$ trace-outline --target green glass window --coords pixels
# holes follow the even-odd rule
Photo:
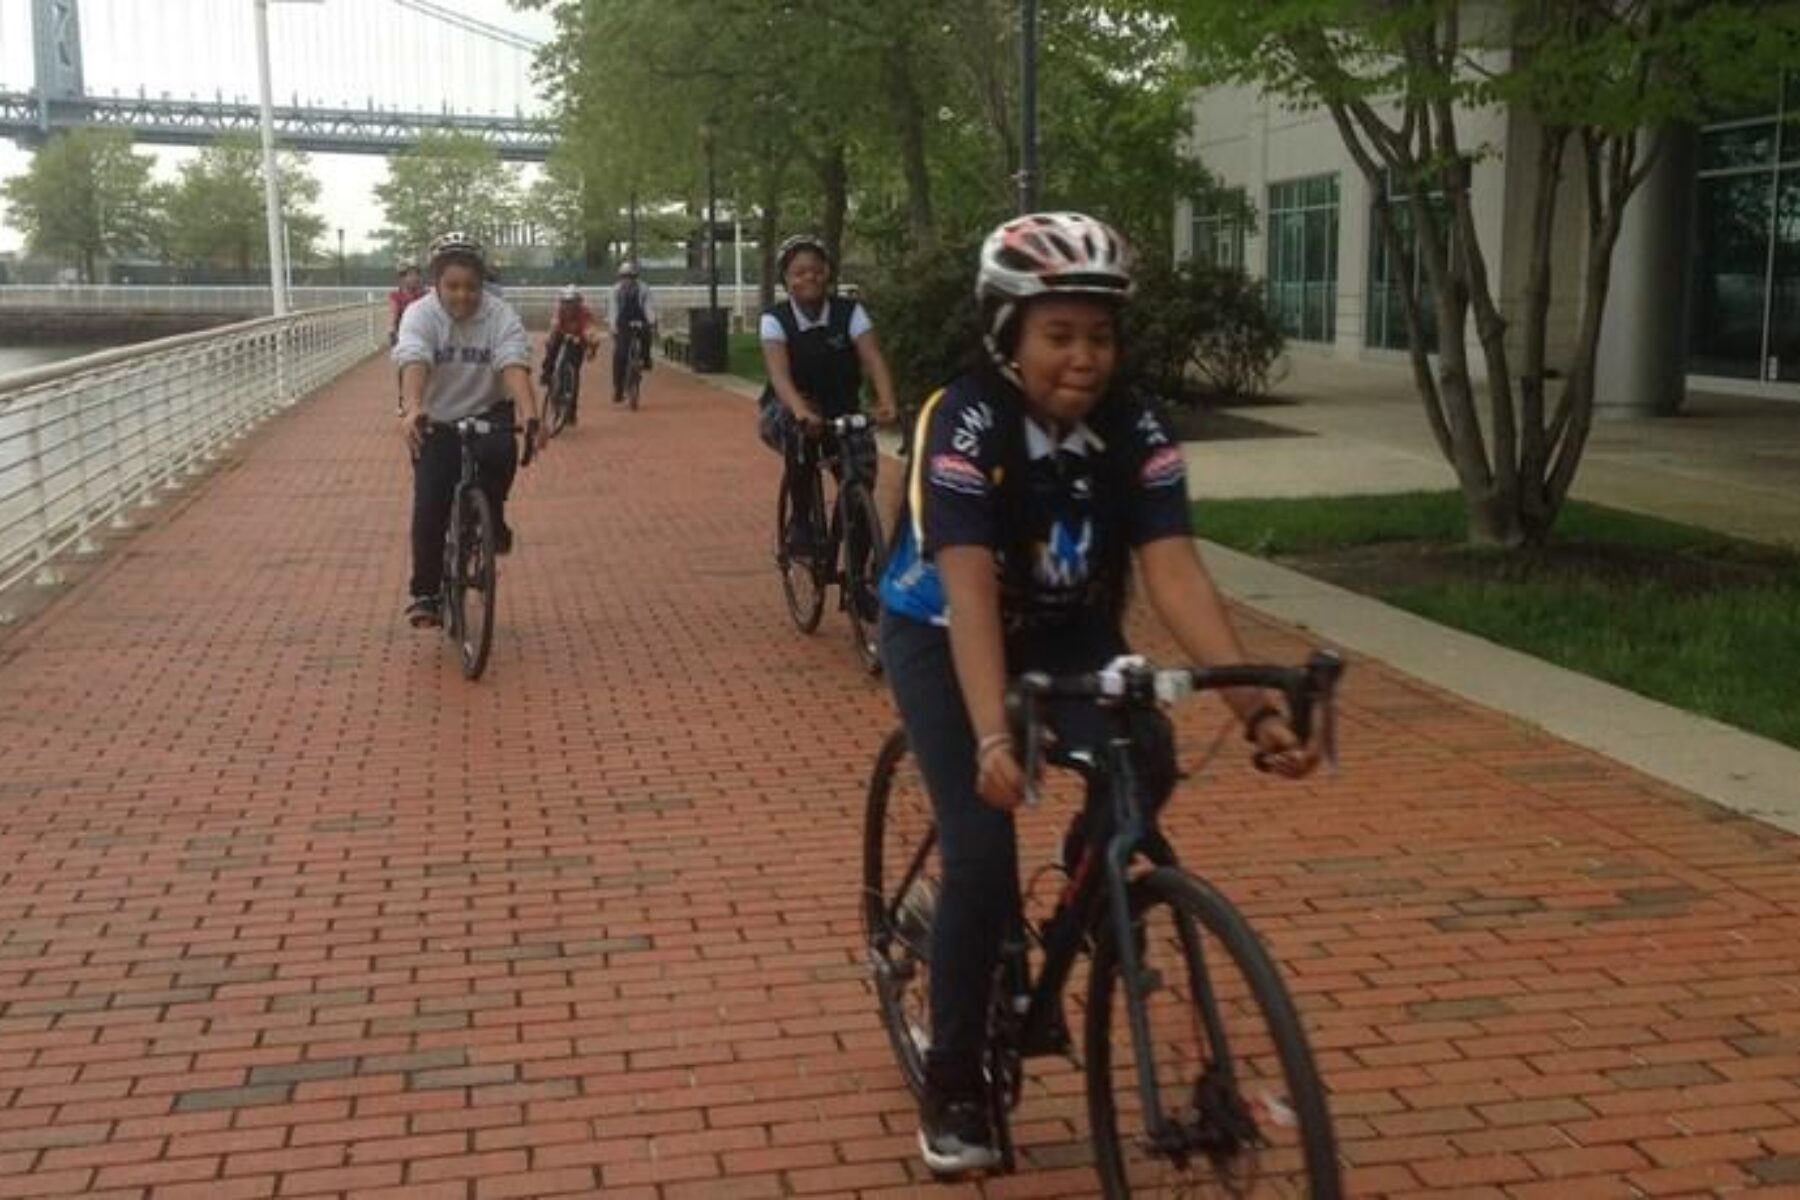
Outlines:
[[[1337,274],[1339,180],[1332,174],[1270,184],[1267,210],[1268,258],[1267,283],[1272,308],[1287,335],[1301,341],[1328,342],[1334,340]]]

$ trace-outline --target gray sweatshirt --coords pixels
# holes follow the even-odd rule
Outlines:
[[[478,311],[465,321],[454,321],[433,291],[409,306],[404,312],[391,358],[397,367],[420,362],[432,368],[424,392],[424,409],[432,421],[447,422],[479,414],[506,397],[499,373],[509,366],[531,366],[529,339],[516,312],[503,299],[484,293]]]

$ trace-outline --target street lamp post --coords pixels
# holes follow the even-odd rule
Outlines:
[[[708,308],[715,314],[718,310],[718,272],[716,239],[717,227],[716,166],[715,131],[710,122],[703,126],[703,135],[706,163],[708,203],[707,216]]]
[[[272,2],[295,3],[322,3],[324,0],[254,0],[260,98],[260,121],[264,171],[266,220],[273,312],[277,316],[286,315],[289,309],[286,288],[286,259],[281,218],[281,207],[274,139],[271,72],[268,27],[268,5]]]
[[[1037,206],[1037,21],[1037,0],[1020,0],[1020,166],[1017,182],[1017,203],[1020,213],[1033,212]]]
[[[343,287],[346,283],[346,264],[344,244],[345,230],[339,226],[337,230],[338,250],[338,270],[339,286]]]

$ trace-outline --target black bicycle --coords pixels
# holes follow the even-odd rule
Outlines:
[[[440,595],[442,625],[458,652],[463,677],[473,681],[481,677],[489,658],[494,628],[499,530],[490,499],[481,484],[475,447],[477,440],[499,430],[514,435],[518,429],[510,423],[480,416],[460,419],[451,426],[459,438],[461,458],[460,475],[454,491],[450,519],[445,535],[443,584]],[[530,463],[534,450],[533,431],[528,423],[522,465]]]
[[[558,348],[558,358],[545,406],[545,426],[548,436],[554,437],[562,431],[574,410],[581,366],[587,351],[579,339],[565,338]]]
[[[1085,784],[1089,803],[1065,841],[1060,898],[1048,920],[1032,923],[1020,912],[1001,953],[984,1064],[1002,1172],[1017,1169],[1009,1116],[1022,1098],[1025,1058],[1072,1054],[1062,1003],[1078,966],[1086,960],[1084,1053],[1086,1099],[1096,1168],[1106,1197],[1209,1194],[1336,1198],[1343,1193],[1326,1098],[1301,1024],[1272,957],[1225,896],[1182,868],[1145,800],[1133,761],[1134,718],[1200,690],[1262,686],[1283,692],[1296,734],[1307,739],[1316,726],[1329,756],[1335,756],[1334,695],[1344,667],[1337,656],[1319,652],[1301,669],[1249,665],[1209,670],[1155,670],[1138,658],[1120,659],[1097,673],[1064,677],[1024,676],[1008,694],[1029,780],[1046,764],[1070,771]],[[931,805],[903,733],[895,732],[880,751],[867,797],[862,913],[881,1016],[905,1078],[916,1095],[923,1089],[929,1022],[930,933],[938,897],[938,850]],[[1096,700],[1108,716],[1110,735],[1102,748],[1047,745],[1039,706],[1058,699]]]
[[[628,323],[625,335],[628,339],[626,358],[626,371],[624,381],[624,400],[634,412],[639,406],[648,348],[648,328],[644,322],[633,321]]]
[[[834,585],[839,588],[839,606],[848,616],[859,658],[870,674],[880,671],[878,636],[880,573],[886,558],[886,545],[871,487],[877,455],[873,419],[860,413],[827,421],[828,438],[807,441],[798,466],[789,458],[780,490],[776,530],[776,559],[790,616],[801,633],[813,633],[821,622],[827,590]],[[807,472],[803,485],[808,513],[794,513],[787,471],[797,469]],[[839,481],[827,528],[824,518],[823,475],[828,468]],[[798,553],[795,548],[810,543],[812,552]]]

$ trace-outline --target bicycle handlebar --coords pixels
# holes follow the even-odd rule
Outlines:
[[[1327,763],[1336,766],[1335,694],[1346,667],[1340,655],[1330,651],[1315,651],[1301,668],[1252,663],[1210,668],[1155,668],[1141,656],[1120,656],[1099,671],[1058,677],[1035,671],[1021,676],[1007,689],[1006,705],[1015,740],[1024,747],[1029,803],[1036,803],[1032,782],[1042,759],[1040,701],[1050,699],[1091,699],[1110,706],[1150,708],[1177,703],[1199,692],[1251,687],[1281,692],[1291,727],[1302,743],[1310,742],[1317,725]],[[1267,769],[1266,755],[1256,755],[1258,769]],[[1058,765],[1072,765],[1058,755]]]

